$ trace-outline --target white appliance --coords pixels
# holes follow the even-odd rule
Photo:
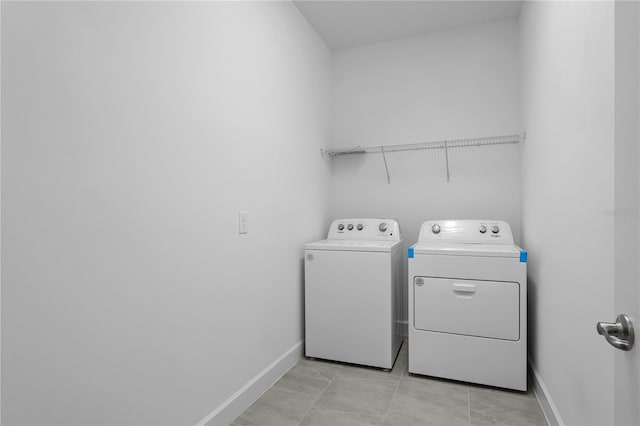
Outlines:
[[[506,222],[487,220],[437,220],[424,222],[421,227],[418,242],[408,249],[409,339],[408,372],[525,391],[527,387],[527,287],[526,277],[527,253],[515,245],[510,227]]]
[[[391,369],[401,346],[400,314],[402,277],[402,256],[400,228],[395,220],[358,218],[337,220],[333,222],[329,230],[327,239],[305,245],[305,356]]]

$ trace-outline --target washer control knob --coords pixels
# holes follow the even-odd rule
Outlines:
[[[479,232],[483,234],[486,233],[487,229],[485,225],[481,225],[479,229]]]
[[[358,224],[357,226],[357,230],[361,231],[364,227],[362,224]]]
[[[348,224],[347,229],[349,230],[353,230],[354,226],[353,224]]]
[[[493,226],[492,227],[492,233],[497,234],[499,231],[499,227],[495,225]]]
[[[441,230],[440,226],[438,224],[434,224],[432,227],[432,232],[435,234],[439,234]]]
[[[379,229],[381,232],[385,232],[388,228],[386,223],[382,223],[379,225]]]
[[[344,231],[344,226],[345,228],[344,224],[340,223],[338,226],[338,230],[342,231],[343,229]]]

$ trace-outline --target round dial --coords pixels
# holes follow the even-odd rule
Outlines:
[[[360,232],[364,227],[362,224],[358,224],[357,227],[357,228]]]
[[[379,225],[379,229],[381,232],[385,232],[388,228],[386,223],[382,223]]]
[[[344,226],[345,228],[344,223],[343,225],[342,223],[338,225],[338,230],[342,231],[343,229],[344,231]]]
[[[492,227],[492,233],[497,234],[499,231],[499,227],[495,225],[493,226]]]
[[[481,225],[479,229],[479,232],[484,234],[485,232],[486,234],[487,229],[485,225]]]
[[[349,230],[353,230],[354,226],[353,224],[348,224],[347,229]]]
[[[441,229],[439,225],[438,224],[434,224],[432,227],[432,232],[435,234],[439,234]]]

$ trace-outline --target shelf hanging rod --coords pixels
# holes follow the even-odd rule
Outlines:
[[[526,137],[526,133],[497,136],[474,138],[451,140],[410,144],[369,147],[361,147],[343,148],[322,150],[322,153],[331,156],[336,156],[352,154],[379,153],[384,154],[393,152],[414,151],[436,149],[446,149],[481,146],[486,146],[508,144],[517,144],[524,141]]]

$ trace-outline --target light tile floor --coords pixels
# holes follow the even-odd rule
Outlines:
[[[233,422],[233,426],[268,425],[325,425],[329,426],[352,425],[511,425],[548,425],[532,390],[525,393],[407,374],[407,346],[405,341],[392,371],[386,372],[376,369],[315,360],[302,359],[251,406]]]

